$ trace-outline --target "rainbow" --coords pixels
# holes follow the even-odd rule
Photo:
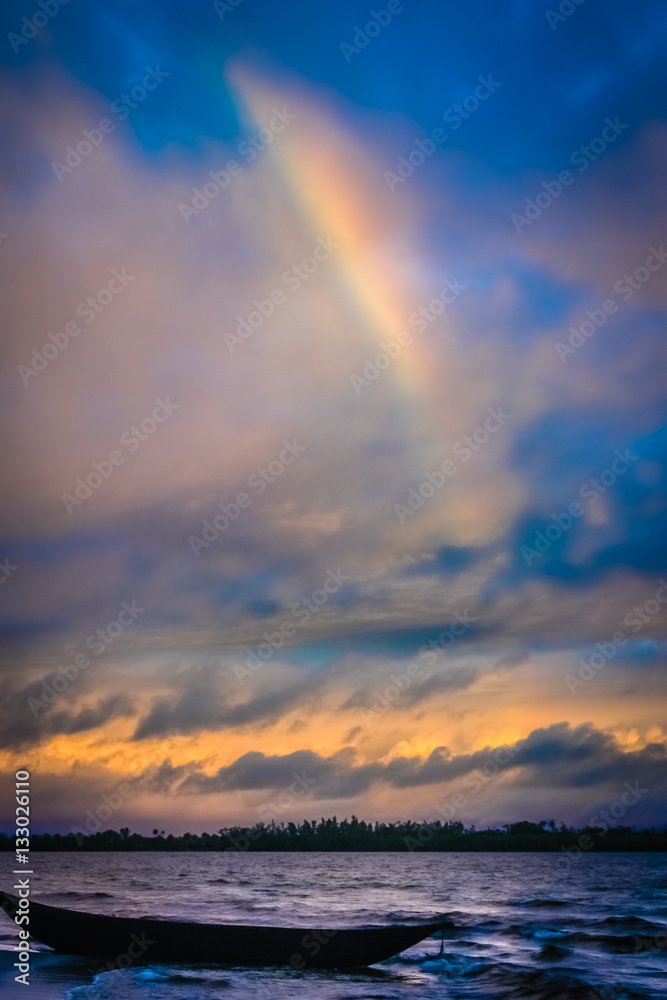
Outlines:
[[[385,223],[390,208],[394,219],[401,189],[395,194],[383,189],[382,170],[361,153],[359,148],[322,107],[307,104],[300,96],[298,117],[261,155],[271,157],[287,187],[291,198],[314,237],[329,235],[341,246],[335,257],[335,265],[342,277],[342,290],[356,311],[372,342],[360,358],[360,370],[365,358],[375,356],[386,342],[395,340],[401,331],[409,330],[414,338],[389,367],[399,392],[416,406],[436,388],[437,367],[422,338],[408,323],[409,314],[429,301],[408,301],[397,287],[394,260],[384,264],[377,258],[396,231]],[[238,65],[228,73],[229,80],[242,101],[241,114],[247,110],[258,128],[270,119],[273,107],[283,99]],[[441,328],[442,318],[433,324]]]

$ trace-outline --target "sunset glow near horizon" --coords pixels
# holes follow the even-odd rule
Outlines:
[[[20,4],[2,11],[3,132],[14,139],[2,171],[1,253],[7,317],[2,404],[6,433],[0,609],[3,639],[0,766],[6,786],[20,767],[32,773],[34,831],[65,832],[102,816],[101,827],[200,832],[274,816],[276,822],[355,814],[367,820],[448,818],[484,826],[529,819],[584,824],[637,783],[646,790],[621,821],[630,826],[667,822],[665,396],[667,87],[662,87],[667,14],[656,1],[629,15],[622,4],[589,1],[555,28],[534,3],[445,9],[433,0],[405,4],[360,46],[369,12],[348,0],[326,11],[247,0],[224,12],[200,1],[156,18],[161,5],[93,0],[82,9],[67,5],[32,37],[23,38]],[[129,782],[120,807],[98,811]]]

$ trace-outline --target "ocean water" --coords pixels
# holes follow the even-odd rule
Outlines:
[[[526,853],[320,854],[230,853],[32,853],[32,898],[53,905],[109,914],[316,928],[390,923],[446,915],[452,922],[440,956],[440,939],[429,938],[401,955],[365,970],[351,972],[254,970],[154,964],[98,974],[99,961],[59,955],[40,945],[33,956],[30,988],[14,983],[8,952],[17,941],[15,925],[0,912],[0,947],[5,953],[0,989],[3,997],[31,996],[37,1000],[374,1000],[644,1000],[667,997],[667,856],[663,854],[584,854],[571,861],[563,855]],[[13,855],[0,856],[3,889],[12,886]]]

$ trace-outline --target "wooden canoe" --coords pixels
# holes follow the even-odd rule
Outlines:
[[[412,925],[367,926],[351,928],[322,929],[203,923],[101,915],[46,905],[30,901],[29,924],[23,926],[34,939],[60,952],[72,955],[89,955],[111,960],[108,968],[128,968],[133,965],[157,962],[180,963],[200,963],[250,967],[273,966],[297,969],[312,968],[338,968],[367,966],[388,959],[442,929],[449,922],[444,919]],[[0,890],[0,906],[12,920],[18,912],[19,898]]]

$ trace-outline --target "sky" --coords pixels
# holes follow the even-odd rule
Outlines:
[[[33,830],[56,832],[103,828],[206,832],[233,825],[355,814],[368,820],[453,819],[481,827],[529,819],[585,825],[606,810],[611,822],[639,826],[667,822],[665,399],[667,80],[667,12],[659,0],[588,0],[545,7],[541,0],[309,4],[247,0],[176,2],[13,0],[0,11],[1,233],[5,325],[1,401],[5,448],[0,549],[0,761],[4,830],[13,828],[11,789],[17,768],[31,771]]]

